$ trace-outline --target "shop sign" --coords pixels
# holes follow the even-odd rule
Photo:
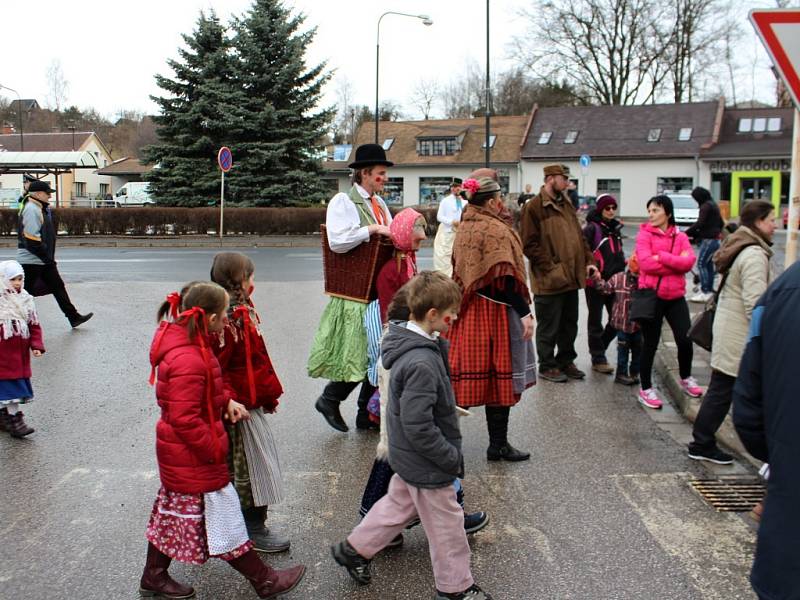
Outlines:
[[[775,171],[788,172],[791,170],[790,161],[786,159],[760,160],[748,160],[729,160],[711,161],[709,165],[711,173],[726,173],[738,171]]]

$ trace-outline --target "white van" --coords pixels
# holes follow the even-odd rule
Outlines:
[[[145,206],[155,204],[149,193],[149,182],[128,182],[118,189],[114,196],[114,204],[117,207],[132,206]]]

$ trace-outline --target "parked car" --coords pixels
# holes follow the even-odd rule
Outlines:
[[[671,193],[669,192],[665,194],[672,200],[674,211],[674,216],[676,224],[682,229],[693,224],[697,221],[699,214],[699,206],[693,197],[688,193]]]
[[[114,195],[114,204],[117,207],[132,206],[144,206],[153,205],[154,202],[149,193],[149,182],[128,182],[119,188]]]
[[[591,211],[596,205],[596,196],[591,196],[587,195],[585,196],[579,196],[579,203],[578,212],[584,215]]]

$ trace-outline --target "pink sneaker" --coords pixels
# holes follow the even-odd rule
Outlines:
[[[652,409],[661,409],[663,404],[653,387],[648,389],[640,389],[638,396],[638,401],[645,406]]]
[[[703,390],[698,384],[694,377],[690,377],[681,380],[681,386],[685,393],[694,398],[700,398],[703,394]]]

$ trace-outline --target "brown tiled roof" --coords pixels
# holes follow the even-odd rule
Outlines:
[[[678,104],[659,104],[628,106],[593,106],[538,108],[534,116],[533,123],[522,151],[522,159],[576,159],[584,153],[594,158],[614,158],[618,157],[657,158],[694,156],[699,154],[702,146],[711,142],[714,131],[715,119],[720,106],[719,101]],[[679,129],[692,127],[691,140],[678,142]],[[661,128],[661,133],[659,142],[647,142],[648,132],[655,128]],[[575,144],[565,144],[564,139],[569,131],[579,131]],[[548,144],[538,144],[541,133],[553,132]]]
[[[24,152],[42,152],[73,151],[73,136],[72,132],[60,133],[23,133],[24,141]],[[7,151],[16,152],[20,151],[20,138],[19,133],[0,135],[0,149]],[[92,136],[93,132],[79,132],[75,131],[74,140],[75,150],[77,150]]]
[[[485,140],[485,126],[484,117],[479,118],[415,121],[381,121],[379,128],[379,144],[390,137],[395,139],[387,154],[387,158],[399,166],[446,165],[450,164],[463,165],[480,165],[484,163],[485,149],[481,147]],[[518,161],[520,146],[527,122],[528,116],[500,116],[491,118],[490,133],[497,136],[495,143],[491,150],[491,163],[514,163]],[[444,137],[456,137],[464,134],[459,153],[448,156],[421,156],[417,154],[417,138]],[[358,129],[355,146],[374,142],[374,122],[366,122]],[[339,162],[329,163],[336,168]]]
[[[774,108],[736,109],[726,109],[724,113],[720,136],[719,143],[701,153],[702,158],[726,158],[749,157],[757,158],[778,157],[790,157],[792,150],[793,108]],[[777,132],[756,132],[738,133],[739,120],[744,117],[753,119],[758,117],[767,118],[777,117],[781,118],[781,130]]]
[[[154,165],[143,165],[138,158],[132,157],[126,157],[115,161],[107,166],[97,170],[97,174],[102,175],[138,175],[150,172]]]

